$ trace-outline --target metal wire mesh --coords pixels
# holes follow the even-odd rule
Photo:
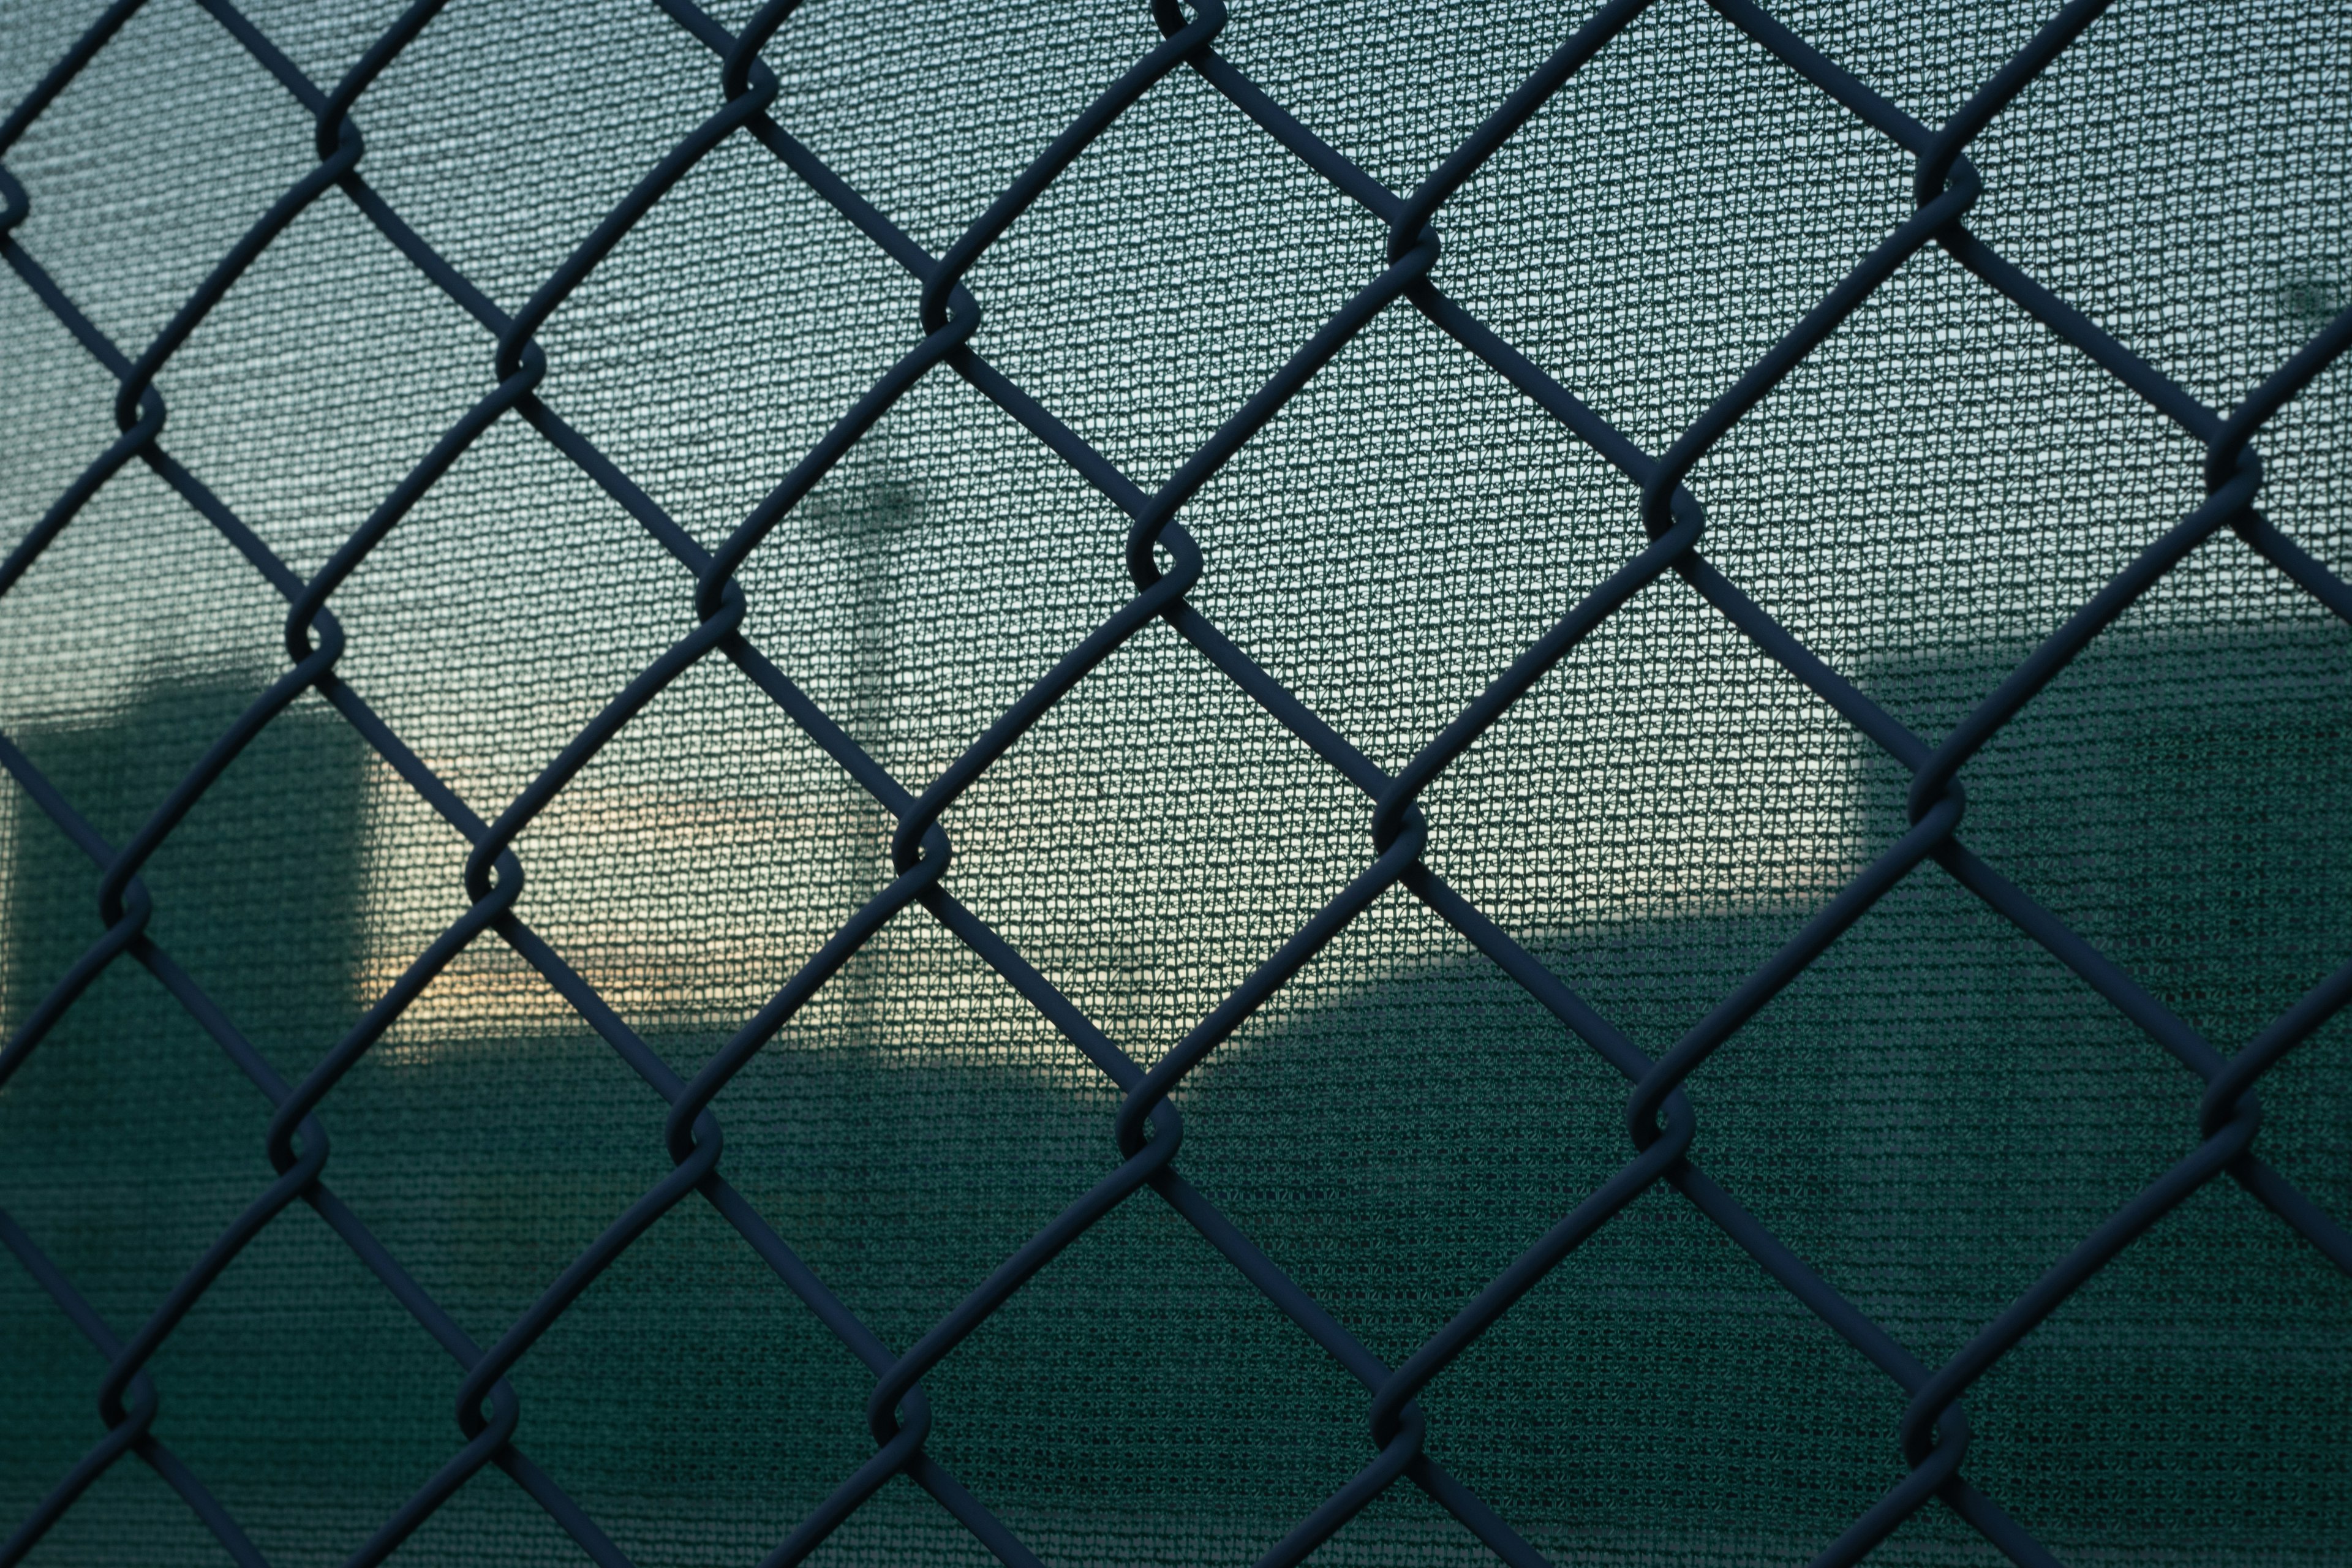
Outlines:
[[[934,256],[774,119],[778,79],[761,58],[799,0],[769,4],[730,32],[688,0],[658,0],[677,26],[706,48],[717,104],[510,313],[424,239],[369,181],[355,110],[378,77],[427,30],[442,0],[416,0],[338,82],[314,82],[230,0],[202,0],[209,16],[314,121],[316,163],[215,265],[164,326],[133,351],[98,327],[13,234],[39,200],[0,167],[0,239],[9,267],[113,381],[118,437],[76,476],[0,566],[0,596],[23,578],[102,488],[142,464],[234,547],[284,605],[284,668],[121,842],[110,842],[21,749],[0,737],[0,762],[97,872],[104,933],[23,1016],[0,1058],[0,1084],[16,1073],[111,965],[150,972],[273,1106],[266,1152],[275,1175],[134,1327],[109,1324],[23,1227],[0,1213],[0,1238],[108,1365],[97,1394],[107,1431],[15,1528],[0,1563],[24,1559],[112,1466],[136,1458],[170,1484],[235,1561],[263,1561],[231,1513],[157,1435],[158,1384],[149,1369],[231,1265],[298,1204],[320,1217],[461,1372],[447,1460],[347,1561],[384,1561],[487,1466],[510,1476],[589,1557],[630,1561],[583,1508],[517,1446],[527,1431],[509,1374],[581,1298],[666,1215],[707,1204],[870,1372],[870,1458],[763,1560],[797,1563],[894,1479],[909,1478],[1000,1562],[1040,1560],[929,1451],[927,1378],[1057,1257],[1129,1200],[1165,1205],[1363,1388],[1371,1453],[1258,1560],[1301,1562],[1399,1486],[1419,1489],[1504,1562],[1548,1562],[1499,1510],[1432,1456],[1421,1396],[1518,1302],[1653,1189],[1671,1189],[1902,1392],[1902,1478],[1815,1560],[1850,1563],[1937,1499],[2013,1562],[2055,1560],[1968,1474],[1971,1435],[1963,1398],[2037,1327],[2137,1239],[2210,1183],[2237,1183],[2343,1271],[2352,1273],[2352,1233],[2257,1153],[2256,1084],[2352,999],[2347,961],[2231,1050],[2208,1038],[1961,838],[1965,768],[2081,654],[2193,552],[2218,539],[2252,553],[2336,618],[2352,622],[2352,588],[2256,509],[2264,472],[2254,440],[2352,343],[2352,310],[2338,312],[2234,407],[2217,410],[2147,363],[1967,226],[1984,186],[1967,150],[2108,7],[2074,0],[1937,124],[1922,124],[1793,32],[1761,5],[1714,0],[1721,17],[1914,163],[1913,210],[1658,451],[1648,450],[1432,280],[1451,203],[1651,6],[1618,0],[1572,31],[1423,181],[1402,194],[1330,146],[1218,51],[1225,12],[1154,0],[1160,41],[1063,128],[978,219]],[[1963,1347],[1931,1365],[1836,1289],[1698,1164],[1698,1120],[1681,1086],[1836,942],[1928,861],[2025,934],[2203,1082],[2195,1146],[2061,1255]],[[1700,496],[1685,485],[1773,390],[1915,258],[1939,249],[2186,434],[2200,454],[2203,498],[2010,669],[1940,738],[1916,733],[1841,674],[1714,563]],[[1648,586],[1675,576],[1909,776],[1906,826],[1659,1057],[1567,987],[1532,951],[1423,860],[1423,795],[1547,675]],[[1191,1075],[1391,889],[1404,889],[1630,1084],[1630,1153],[1409,1355],[1392,1362],[1348,1330],[1181,1173],[1178,1094]],[[1395,306],[1444,332],[1594,453],[1635,493],[1646,539],[1398,766],[1385,768],[1321,716],[1192,603],[1211,566],[1183,513],[1318,373]],[[1033,729],[1144,628],[1162,623],[1371,805],[1370,851],[1345,887],[1155,1060],[1139,1060],[950,889],[946,816]],[[849,986],[863,951],[895,916],[919,910],[1000,976],[1116,1086],[1116,1163],[911,1343],[875,1332],[798,1255],[787,1236],[729,1180],[713,1100],[827,985]],[[973,346],[982,307],[965,279],[1083,154],[1172,72],[1202,80],[1386,235],[1381,270],[1318,324],[1156,489],[1089,443]],[[929,777],[895,777],[853,733],[870,714],[828,713],[751,637],[743,572],[780,522],[824,505],[820,486],[928,376],[959,376],[1129,518],[1124,567],[1134,590],[950,763]],[[690,1072],[673,1065],[517,908],[527,871],[515,846],[623,728],[697,666],[723,661],[866,791],[894,822],[890,879]],[[917,285],[920,339],[713,545],[671,516],[537,393],[550,363],[538,342],[556,312],[700,162],[753,143],[858,231]],[[502,942],[581,1016],[667,1105],[663,1150],[670,1169],[544,1282],[534,1303],[487,1346],[468,1335],[325,1182],[334,1090],[462,952]],[[339,670],[338,591],[492,426],[519,420],[693,574],[695,625],[628,681],[493,818],[478,815]],[[169,454],[156,387],[165,365],[254,264],[314,204],[345,201],[495,341],[493,385],[306,576]],[[467,845],[464,912],[383,984],[362,1016],[299,1081],[288,1081],[148,931],[154,905],[142,870],[242,754],[314,691]],[[148,0],[120,0],[0,124],[0,155],[18,141]],[[929,585],[919,574],[894,586],[896,614],[921,616]]]

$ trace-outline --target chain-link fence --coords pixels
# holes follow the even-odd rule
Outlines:
[[[4,1561],[1139,1562],[2352,1561],[2352,1058],[2336,1015],[2352,993],[2352,539],[2344,468],[2352,20],[2338,5],[1840,8],[1624,0],[1598,9],[761,6],[120,3],[5,10],[5,557],[0,1235],[9,1247]]]

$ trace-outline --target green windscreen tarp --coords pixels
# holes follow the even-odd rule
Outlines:
[[[730,132],[620,241],[534,333],[545,366],[332,594],[334,683],[397,742],[310,689],[290,700],[205,791],[141,869],[144,942],[41,1011],[107,939],[99,865],[26,784],[34,773],[109,846],[123,845],[288,668],[288,606],[436,443],[499,384],[495,315],[518,310],[724,101],[720,53],[650,0],[449,0],[359,93],[357,182],[326,187],[248,263],[153,377],[169,410],[0,592],[0,1215],[127,1342],[276,1177],[268,1098],[220,1042],[299,1083],[466,913],[468,841],[415,776],[488,824],[700,618],[689,554],[709,551],[921,340],[920,281],[768,142]],[[963,374],[928,370],[744,560],[740,637],[912,795],[1134,595],[1129,516],[1034,426],[1058,425],[1148,495],[1390,264],[1388,226],[1181,64],[1052,181],[963,278],[982,313]],[[724,649],[700,658],[529,820],[514,917],[610,1014],[590,1016],[487,930],[446,963],[324,1099],[321,1180],[450,1321],[491,1346],[672,1163],[666,1104],[596,1026],[630,1030],[688,1079],[891,880],[895,816]],[[1905,877],[1689,1078],[1691,1159],[1855,1309],[1933,1369],[2198,1144],[2204,1080],[2029,934],[1929,859]],[[2203,442],[1932,242],[1905,262],[1688,473],[1706,562],[1838,675],[1931,747],[2206,495]],[[1422,795],[1426,868],[1653,1057],[1664,1054],[1904,835],[1911,773],[1668,571],[1601,623]],[[1970,850],[2223,1057],[2352,962],[2352,627],[2226,526],[2167,571],[1964,767]],[[1211,1052],[1176,1094],[1175,1170],[1346,1331],[1392,1368],[1631,1159],[1626,1076],[1400,885],[1383,892]],[[1658,0],[1564,84],[1433,220],[1444,243],[1430,279],[1644,451],[1661,454],[1914,212],[1916,157],[1733,24],[1744,8]],[[1393,773],[1646,543],[1639,489],[1549,411],[1404,299],[1384,308],[1178,514],[1204,563],[1184,602],[1377,768]],[[1669,1184],[1603,1225],[1420,1394],[1426,1454],[1550,1563],[1671,1568],[1805,1563],[1903,1481],[1906,1394]],[[2148,370],[2219,416],[2351,306],[2352,7],[2123,0],[1969,142],[1971,232]],[[2352,1277],[2224,1173],[2199,1187],[1969,1387],[1963,1473],[2065,1563],[2352,1565]],[[1053,704],[940,825],[953,858],[940,886],[1139,1063],[1158,1061],[1374,862],[1373,801],[1163,620],[1155,620]],[[1254,1563],[1373,1459],[1370,1395],[1152,1188],[1092,1224],[924,1377],[925,1453],[1053,1568]],[[711,1106],[740,1197],[892,1353],[1118,1166],[1120,1089],[973,945],[916,903],[894,914],[733,1078]],[[120,436],[121,375],[318,156],[314,116],[396,4],[146,0],[0,154],[22,216],[0,231],[0,552],[31,537]],[[699,1194],[631,1244],[514,1365],[515,1445],[629,1563],[751,1564],[873,1458],[874,1374]],[[293,1201],[215,1279],[147,1362],[156,1438],[269,1564],[342,1563],[467,1445],[461,1367],[310,1203]],[[778,84],[766,113],[933,258],[1162,37],[1143,0],[976,6],[804,0],[760,58]],[[1589,18],[1581,6],[1238,1],[1213,45],[1297,123],[1395,193],[1412,190]],[[108,1358],[17,1251],[0,1258],[0,1541],[104,1441]],[[1929,128],[2024,48],[2055,7],[1801,0],[1770,15],[1864,88]],[[2352,577],[2352,375],[2339,362],[2261,429],[2259,513],[2315,566]],[[2352,1225],[2352,1023],[2329,1021],[2262,1079],[2256,1154],[2337,1227]],[[235,1560],[182,1492],[137,1452],[108,1465],[24,1558],[29,1565],[215,1564]],[[582,1563],[589,1553],[503,1467],[465,1479],[392,1560],[418,1565]],[[812,1560],[841,1568],[998,1560],[901,1474],[834,1530]],[[1411,1479],[1388,1487],[1309,1560],[1400,1568],[1496,1561]],[[0,114],[100,16],[86,0],[0,0]],[[1904,1521],[1868,1560],[1987,1565],[1998,1549],[1941,1500]]]

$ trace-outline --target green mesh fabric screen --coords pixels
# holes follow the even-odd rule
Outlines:
[[[36,1564],[725,1563],[1370,1564],[2352,1563],[2352,469],[2346,368],[2352,9],[2336,2],[1654,5],[926,4],[448,0],[0,0],[0,1561]],[[2144,1194],[2216,1148],[2218,1163],[1982,1370],[1910,1451],[1903,1425],[1919,1387]],[[1382,1426],[1374,1390],[1558,1224],[1646,1158],[1656,1169]],[[1625,1042],[1658,1059],[1790,952],[1787,981],[1679,1079],[1695,1131],[1670,1160],[1628,1138]],[[1929,754],[2138,562],[2147,575],[1957,773],[1912,800]],[[877,1382],[1076,1203],[1124,1181],[1052,1256],[870,1421]],[[1138,1153],[1117,1137],[1135,1075],[1202,1043],[1173,1092]],[[1111,647],[1005,747],[988,737],[1076,648]],[[539,1313],[493,1401],[460,1400],[467,1366]],[[2208,1078],[2257,1047],[2277,1061],[2201,1123]],[[695,1131],[666,1124],[688,1079],[740,1056]],[[1375,807],[1482,700],[1492,724]],[[323,1070],[333,1079],[290,1139],[272,1118]],[[1547,636],[1559,662],[1489,701]]]

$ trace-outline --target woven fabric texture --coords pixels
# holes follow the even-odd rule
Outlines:
[[[1537,5],[845,0],[0,0],[0,1564],[1152,1565],[2352,1563],[2352,6],[2337,1],[1670,0]]]

